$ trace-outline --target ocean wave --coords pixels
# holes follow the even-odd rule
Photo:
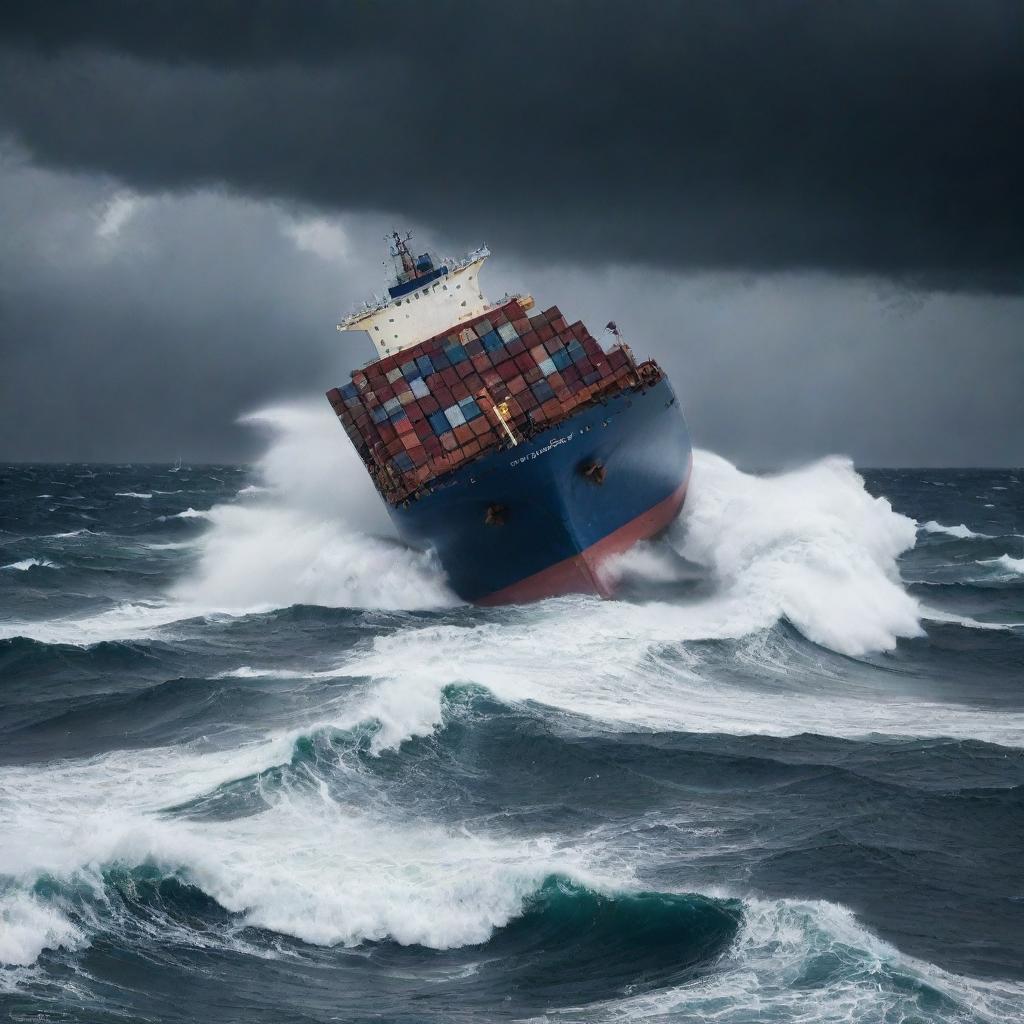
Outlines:
[[[61,568],[57,563],[45,558],[36,558],[32,557],[8,564],[0,567],[0,569],[22,571],[28,571],[34,568],[38,568],[57,569]]]
[[[190,507],[180,512],[158,517],[159,522],[164,522],[176,519],[203,519],[208,520],[212,517],[210,510],[198,510]]]
[[[866,929],[846,907],[824,901],[746,899],[743,921],[730,954],[720,962],[716,971],[696,985],[689,984],[557,1013],[556,1019],[571,1022],[686,1019],[745,1024],[755,1020],[799,1020],[808,1022],[925,1020],[941,1024],[1020,1024],[1024,1019],[1024,986],[1017,982],[977,979],[955,974],[905,954]]]
[[[680,641],[674,609],[571,600],[472,626],[443,623],[376,637],[371,648],[354,652],[332,671],[339,676],[373,680],[375,684],[337,725],[348,728],[353,718],[380,720],[374,750],[390,749],[414,735],[428,735],[442,722],[446,688],[469,684],[481,685],[505,704],[536,703],[616,729],[789,736],[807,732],[850,738],[878,735],[974,738],[1010,746],[1024,746],[1024,713],[997,712],[887,692],[883,676],[876,688],[851,687],[846,674],[823,671],[819,660],[814,666],[814,687],[808,688],[806,675],[793,672],[793,656],[773,649],[780,641],[774,632],[734,641],[724,656],[728,665],[750,658],[755,670],[751,675],[722,674],[721,655],[709,664],[700,648]]]
[[[28,966],[36,961],[44,949],[77,950],[87,942],[83,931],[58,909],[26,892],[0,893],[0,965]]]
[[[1015,558],[1007,554],[1005,554],[997,558],[979,561],[979,565],[992,565],[1008,571],[1009,573],[1019,575],[1024,575],[1024,557],[1020,558]]]
[[[970,629],[982,630],[1007,631],[1018,628],[1020,624],[1008,623],[986,622],[967,616],[945,611],[940,609],[926,607],[921,610],[924,618],[932,621],[955,624]]]
[[[124,497],[145,500],[151,499],[153,497],[153,493],[132,492],[116,492],[114,497]]]
[[[973,531],[964,524],[953,526],[947,526],[931,520],[919,525],[919,529],[931,534],[944,534],[959,539],[992,539],[993,535]]]
[[[200,560],[192,573],[174,588],[173,595],[190,603],[221,609],[284,607],[295,604],[403,609],[446,607],[456,603],[432,557],[358,528],[364,522],[377,531],[390,532],[389,520],[355,454],[338,434],[335,419],[318,408],[295,406],[256,413],[246,419],[272,431],[271,445],[259,462],[260,485],[250,485],[265,493],[264,501],[217,505],[203,515],[213,524],[199,541]]]

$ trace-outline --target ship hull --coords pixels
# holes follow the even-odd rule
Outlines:
[[[609,597],[614,585],[607,571],[608,561],[640,540],[656,535],[675,519],[684,501],[692,462],[690,438],[680,407],[666,378],[649,388],[622,393],[585,409],[526,442],[491,453],[435,483],[433,492],[388,509],[402,538],[413,546],[435,549],[453,590],[466,601],[486,605],[525,602],[568,593],[593,593]]]

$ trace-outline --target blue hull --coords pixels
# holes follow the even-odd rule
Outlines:
[[[603,559],[662,529],[677,513],[685,493],[691,461],[691,442],[682,412],[667,379],[652,387],[623,393],[581,412],[526,442],[492,453],[436,482],[431,494],[388,509],[402,537],[413,546],[435,549],[453,590],[466,601],[489,603],[534,599],[572,591],[607,592],[599,570]],[[597,464],[603,469],[603,483],[583,475],[583,468]]]

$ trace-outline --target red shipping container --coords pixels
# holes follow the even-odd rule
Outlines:
[[[503,381],[503,375],[496,369],[489,369],[484,371],[482,375],[484,384],[487,388],[495,388],[501,386]],[[514,370],[514,366],[511,368]]]
[[[557,337],[553,337],[546,341],[544,345],[546,351],[549,355],[553,355],[563,348],[561,340]]]
[[[459,378],[465,379],[475,372],[471,360],[464,360],[457,365],[457,374]]]
[[[464,445],[471,440],[474,435],[468,424],[465,424],[454,427],[455,438],[459,445]]]
[[[448,404],[453,404],[459,402],[468,397],[472,393],[466,381],[460,381],[457,385],[452,388],[451,393],[453,401]]]
[[[420,399],[420,405],[423,411],[427,416],[439,410],[439,405],[435,397],[431,395]]]
[[[441,372],[434,372],[424,378],[424,383],[428,389],[432,392],[437,388],[443,385],[445,378]]]
[[[531,330],[529,318],[525,317],[512,318],[512,323],[520,337],[529,332]]]
[[[546,341],[553,337],[555,332],[549,324],[543,324],[537,328],[537,332],[538,338],[542,341]]]
[[[543,344],[534,346],[530,349],[529,354],[536,365],[548,358],[548,353]]]
[[[470,392],[473,393],[483,387],[483,382],[481,377],[477,373],[472,373],[465,379],[465,383]]]
[[[507,344],[506,348],[509,355],[514,356],[524,352],[526,348],[522,340],[517,337]]]
[[[469,425],[474,435],[478,437],[483,434],[490,428],[486,417],[480,416],[469,422]]]
[[[517,367],[524,373],[528,371],[536,366],[536,361],[528,351],[515,356],[514,361]]]
[[[342,402],[341,391],[335,387],[326,392],[328,398],[332,405]]]
[[[441,371],[441,375],[444,383],[450,387],[460,379],[458,371],[456,367],[448,367]]]
[[[512,359],[507,359],[495,367],[495,370],[499,380],[508,382],[518,375],[519,371]]]
[[[541,408],[545,416],[550,419],[558,417],[562,413],[561,405],[557,398],[553,398],[543,403]]]
[[[570,401],[572,397],[572,392],[568,386],[564,385],[558,388],[557,388],[555,393],[558,400],[564,404]]]
[[[438,404],[440,409],[444,409],[453,404],[454,399],[452,391],[446,387],[438,390],[433,397],[434,397]]]
[[[403,435],[413,431],[413,427],[411,421],[407,418],[399,419],[395,424],[395,429],[399,435]]]
[[[458,443],[453,431],[449,431],[442,434],[440,438],[443,447],[446,451],[451,452],[457,449]]]
[[[481,373],[491,367],[491,361],[488,355],[485,352],[472,357],[471,361],[475,370]]]
[[[463,452],[467,458],[476,455],[481,450],[481,446],[476,440],[472,440],[463,446]]]
[[[548,320],[549,322],[555,332],[560,333],[566,330],[567,324],[563,316],[560,314]]]
[[[538,366],[534,366],[533,368],[527,371],[524,375],[525,380],[529,384],[535,383],[543,378],[543,373]]]
[[[550,386],[555,389],[564,385],[565,381],[561,373],[556,371],[548,376],[547,379]]]
[[[518,375],[509,382],[509,390],[513,395],[517,395],[528,387],[523,375]]]

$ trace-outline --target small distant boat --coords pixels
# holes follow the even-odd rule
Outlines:
[[[569,325],[557,307],[529,315],[535,300],[521,294],[490,304],[479,289],[479,272],[490,253],[485,247],[458,261],[436,261],[428,252],[414,258],[404,237],[392,234],[396,276],[386,295],[347,316],[337,330],[368,332],[378,357],[352,374],[350,382],[326,393],[405,541],[435,550],[456,593],[477,604],[503,604],[577,592],[610,596],[613,584],[605,568],[609,559],[663,529],[676,517],[684,501],[692,462],[690,437],[672,386],[655,360],[637,362],[613,322],[607,325],[617,342],[607,352],[580,321]]]

